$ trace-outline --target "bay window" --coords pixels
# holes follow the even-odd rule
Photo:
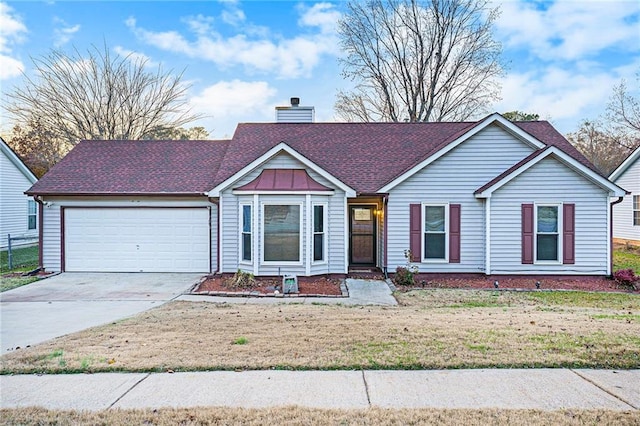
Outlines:
[[[325,261],[325,237],[326,233],[325,226],[325,205],[313,205],[313,262]]]
[[[301,205],[278,205],[264,204],[263,209],[263,260],[266,262],[301,262]]]

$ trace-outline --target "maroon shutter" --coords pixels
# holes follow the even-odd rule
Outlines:
[[[575,264],[575,204],[563,204],[563,241],[562,239],[563,247],[563,264]]]
[[[534,208],[533,204],[522,204],[522,264],[533,264],[534,256]]]
[[[410,204],[410,248],[412,255],[412,261],[417,262],[421,262],[421,240],[422,228],[421,224],[422,220],[421,209],[421,204]]]
[[[461,204],[450,204],[449,223],[449,263],[460,263],[460,242],[461,230],[460,232],[461,224]]]

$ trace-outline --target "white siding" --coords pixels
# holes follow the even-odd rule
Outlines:
[[[27,196],[23,193],[32,186],[32,182],[16,167],[14,163],[7,158],[4,152],[0,152],[0,247],[7,247],[7,234],[14,236],[32,236],[37,237],[38,233],[36,220],[36,230],[28,230],[28,200],[32,198]],[[19,241],[11,244],[20,245]]]
[[[43,239],[41,243],[42,248],[43,266],[47,272],[57,272],[61,271],[61,229],[60,204],[51,204],[43,208]]]
[[[387,226],[388,250],[388,270],[393,273],[397,266],[405,266],[404,250],[409,249],[409,204],[425,202],[461,204],[461,263],[456,264],[436,263],[417,263],[421,272],[484,272],[484,202],[474,197],[474,191],[531,153],[533,149],[497,126],[490,126],[485,129],[394,188],[389,194]]]
[[[276,109],[276,122],[281,123],[313,123],[315,116],[315,112],[314,107],[281,107]]]
[[[606,248],[608,244],[607,231],[608,194],[570,169],[564,166],[555,159],[551,157],[543,160],[495,192],[491,199],[491,272],[495,274],[580,274],[607,275],[608,256]],[[575,265],[558,264],[554,265],[522,265],[521,260],[521,207],[522,203],[575,203]]]
[[[621,203],[614,205],[613,210],[613,234],[614,238],[619,238],[623,239],[640,241],[640,226],[633,226],[633,195],[640,196],[640,161],[636,160],[615,182],[617,185],[632,193],[625,196]]]
[[[275,275],[287,273],[307,275],[306,256],[310,255],[311,239],[309,233],[310,229],[307,222],[307,196],[303,194],[287,195],[235,195],[232,190],[252,181],[266,168],[295,169],[306,169],[310,177],[329,188],[334,188],[334,193],[328,196],[314,195],[309,198],[311,203],[328,203],[327,225],[328,263],[311,264],[309,273],[313,275],[331,273],[346,273],[345,260],[344,231],[345,215],[344,204],[345,194],[320,175],[309,169],[287,153],[281,153],[263,164],[240,179],[222,192],[220,197],[221,209],[221,272],[232,273],[239,269],[259,275]],[[301,218],[303,222],[303,249],[301,265],[292,265],[282,266],[279,271],[277,266],[261,264],[262,244],[260,231],[262,220],[262,206],[264,202],[285,204],[302,203]],[[240,239],[240,203],[252,203],[254,220],[253,235],[253,259],[251,263],[240,263],[239,243]]]
[[[210,207],[212,212],[211,248],[212,254],[212,271],[216,270],[216,259],[214,255],[218,245],[213,238],[216,231],[213,217],[216,207],[203,198],[173,198],[143,197],[135,198],[114,196],[106,198],[102,197],[76,197],[72,198],[56,197],[49,197],[44,199],[45,205],[43,209],[43,238],[42,245],[43,265],[47,271],[56,272],[61,271],[61,226],[60,207]]]

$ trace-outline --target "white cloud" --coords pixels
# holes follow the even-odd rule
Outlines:
[[[0,62],[2,65],[0,68],[0,81],[18,76],[24,69],[24,64],[18,59],[12,56],[12,45],[22,42],[24,34],[27,33],[27,28],[19,17],[12,13],[14,10],[4,3],[0,3]]]
[[[301,26],[318,27],[321,29],[322,33],[328,34],[332,34],[336,32],[336,25],[341,16],[340,12],[337,11],[331,3],[316,3],[311,8],[307,8],[303,5],[300,6],[301,16],[298,22]]]
[[[194,113],[203,114],[206,118],[199,120],[199,125],[203,125],[209,130],[213,129],[212,137],[227,137],[231,135],[238,122],[255,121],[255,117],[261,117],[265,120],[272,121],[274,112],[272,101],[277,91],[266,82],[262,81],[249,82],[237,80],[221,81],[205,88],[201,92],[190,99],[190,105]]]
[[[81,24],[70,25],[60,18],[54,16],[54,22],[57,26],[54,30],[54,47],[60,47],[68,43],[72,38],[74,34],[78,32],[81,28]]]
[[[199,16],[185,20],[195,38],[191,40],[176,31],[156,32],[139,27],[134,18],[129,18],[125,23],[141,41],[161,49],[212,62],[222,69],[241,66],[249,73],[275,74],[277,78],[293,78],[310,75],[323,56],[339,54],[336,33],[329,21],[337,20],[338,14],[330,4],[319,4],[307,9],[299,9],[302,14],[299,24],[308,28],[319,28],[320,32],[311,32],[290,38],[286,38],[272,35],[262,27],[256,27],[249,23],[242,25],[241,32],[226,37],[213,29],[211,18]]]
[[[551,120],[563,134],[576,129],[582,119],[594,119],[604,113],[614,86],[620,83],[622,78],[633,81],[634,72],[640,69],[640,57],[633,62],[614,69],[599,69],[595,66],[589,67],[585,64],[582,70],[569,70],[559,65],[553,65],[526,72],[508,74],[502,81],[502,100],[494,107],[496,111],[503,112],[517,110],[539,114],[541,118]]]
[[[507,48],[525,48],[533,55],[543,60],[574,60],[596,54],[604,49],[615,48],[624,51],[639,51],[640,2],[623,1],[558,1],[546,3],[534,2],[499,2],[502,13],[496,24],[497,33]]]
[[[134,62],[140,62],[140,63],[144,62],[146,67],[155,68],[159,66],[159,62],[152,61],[150,57],[144,54],[127,49],[126,49],[121,46],[115,46],[113,50],[120,56],[124,58],[127,57]]]
[[[24,64],[20,61],[16,59],[6,55],[0,54],[0,62],[3,66],[0,66],[0,80],[4,80],[19,76],[24,69]]]

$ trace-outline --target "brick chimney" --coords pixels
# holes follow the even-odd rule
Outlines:
[[[291,106],[281,107],[276,107],[276,122],[281,123],[311,123],[315,121],[315,109],[311,106],[300,106],[300,98],[292,97],[290,100]]]

